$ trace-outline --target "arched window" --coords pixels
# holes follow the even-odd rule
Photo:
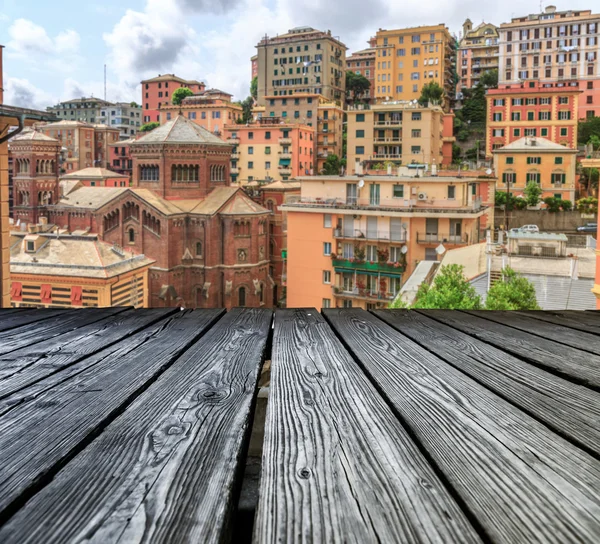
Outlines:
[[[202,257],[202,244],[201,242],[197,242],[196,245],[196,256],[198,257]]]
[[[134,243],[135,241],[135,232],[133,228],[132,228],[128,230],[128,235],[129,243]]]
[[[267,200],[266,205],[267,209],[271,210],[269,211],[274,211],[275,203],[271,200]]]
[[[246,291],[245,287],[240,287],[238,291],[238,306],[243,307],[247,306],[246,305]]]

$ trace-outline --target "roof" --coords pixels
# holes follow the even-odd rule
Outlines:
[[[72,120],[62,120],[57,122],[46,124],[38,128],[42,130],[50,128],[71,127],[93,128],[92,124],[80,121]]]
[[[127,175],[120,174],[104,168],[94,167],[89,167],[61,176],[61,179],[69,180],[74,179],[97,179],[120,178],[129,179],[129,176]]]
[[[193,83],[199,84],[199,82],[186,80],[177,76],[174,74],[159,74],[159,76],[141,81],[142,84],[147,83],[156,82],[171,81],[175,81],[181,83],[188,83],[195,84]]]
[[[247,196],[243,191],[238,189],[231,199],[220,209],[219,213],[223,215],[237,215],[260,214],[272,213],[267,209],[258,204]]]
[[[66,196],[74,190],[83,186],[79,180],[69,180],[59,179],[60,195]]]
[[[142,255],[137,255],[127,250],[118,252],[113,251],[113,246],[99,240],[96,235],[80,236],[70,235],[42,234],[36,235],[45,240],[37,251],[29,253],[24,250],[23,243],[26,233],[14,233],[13,236],[19,239],[11,246],[10,267],[12,274],[30,274],[72,276],[79,276],[89,278],[109,278],[133,270],[153,264],[155,261]]]
[[[343,176],[335,175],[316,175],[312,176],[299,176],[294,179],[301,181],[323,181],[357,182],[362,179],[366,182],[396,182],[411,183],[409,182],[422,183],[426,182],[441,183],[449,182],[456,183],[460,183],[489,182],[494,180],[494,177],[485,178],[446,176],[421,176],[417,177],[386,175],[366,175],[362,176],[350,175]]]
[[[493,151],[496,153],[515,152],[513,151],[542,152],[540,153],[549,152],[577,153],[577,149],[572,149],[549,140],[545,138],[537,137],[536,138],[524,137],[495,150]]]
[[[365,56],[370,55],[375,56],[376,54],[376,48],[366,48],[368,49],[361,50],[354,52],[350,55],[347,56],[347,59],[350,59],[355,56]]]
[[[134,142],[138,140],[134,137],[135,138],[131,138],[124,140],[122,140],[112,143],[109,144],[109,147],[121,147],[129,145]]]
[[[569,240],[565,234],[543,233],[521,232],[508,232],[508,238],[521,239],[529,240],[550,241],[557,241],[566,242]]]
[[[29,141],[44,142],[53,143],[57,145],[61,145],[58,140],[50,137],[37,130],[24,130],[19,134],[12,138],[11,137],[10,143],[13,143]]]
[[[187,119],[181,115],[177,115],[175,118],[158,127],[132,143],[134,146],[146,144],[161,143],[207,144],[232,147],[205,128]]]
[[[78,103],[93,102],[97,102],[103,105],[107,105],[108,106],[113,105],[112,103],[103,99],[95,97],[91,97],[87,98],[83,97],[81,98],[76,98],[60,102],[57,106],[54,106],[54,108],[58,107],[62,104]]]
[[[64,205],[95,210],[100,208],[129,189],[128,188],[94,187],[89,187],[83,186],[73,190],[62,197],[56,206]]]
[[[25,124],[30,125],[32,121],[54,121],[58,118],[53,114],[37,110],[12,106],[4,104],[0,104],[0,118],[16,119],[23,118],[25,119]]]
[[[283,181],[279,180],[268,184],[260,186],[262,190],[297,190],[301,188],[301,183],[293,181]]]

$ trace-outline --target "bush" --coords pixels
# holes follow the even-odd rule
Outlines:
[[[586,197],[578,200],[576,204],[578,211],[585,214],[597,214],[598,210],[598,199],[591,197]]]
[[[563,211],[571,211],[573,208],[573,203],[569,200],[561,200],[561,207]]]
[[[546,206],[548,211],[552,213],[555,213],[560,211],[560,207],[562,202],[561,199],[554,197],[548,197],[544,199],[543,200],[543,201]]]
[[[463,128],[459,130],[456,137],[458,141],[463,142],[467,141],[469,138],[470,134],[468,130]]]
[[[540,201],[540,197],[542,190],[538,183],[534,182],[535,181],[530,181],[525,188],[524,193],[527,205],[528,206],[534,207],[538,205]]]
[[[540,310],[536,298],[535,288],[531,282],[518,274],[508,266],[502,270],[502,280],[494,283],[488,293],[485,306],[486,310]]]

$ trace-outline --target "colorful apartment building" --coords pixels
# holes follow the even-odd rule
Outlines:
[[[258,55],[255,55],[251,57],[251,79],[258,78]]]
[[[118,128],[103,124],[93,124],[95,150],[93,167],[106,168],[110,165],[111,145],[120,141],[121,132]]]
[[[360,97],[361,102],[370,103],[374,100],[375,94],[375,78],[376,50],[375,46],[376,42],[376,38],[372,38],[369,42],[370,47],[366,49],[354,52],[346,58],[346,64],[347,70],[351,71],[358,75],[361,75],[370,81],[371,85],[370,89]]]
[[[498,181],[497,191],[509,191],[516,196],[523,196],[525,188],[529,182],[538,183],[543,191],[540,198],[557,197],[563,200],[575,201],[575,194],[577,157],[577,149],[572,149],[555,143],[543,138],[522,138],[494,151],[494,168]]]
[[[554,6],[549,6],[541,13],[512,18],[511,22],[500,25],[499,87],[514,86],[521,82],[538,81],[543,83],[571,82],[583,92],[578,104],[577,119],[600,115],[600,37],[598,33],[600,29],[600,14],[594,14],[589,10],[570,9],[566,11],[557,11]]]
[[[393,101],[367,105],[350,106],[347,111],[347,166],[349,174],[371,170],[385,170],[388,164],[399,165],[419,164],[439,167],[452,162],[452,145],[455,140],[453,136],[453,114],[446,114],[440,106],[422,107],[417,103],[402,101]]]
[[[594,287],[592,291],[595,295],[597,299],[597,309],[600,310],[600,248],[596,248],[596,269],[595,282]]]
[[[456,42],[444,24],[432,26],[425,26],[393,30],[379,30],[376,35],[375,96],[378,101],[409,101],[419,99],[423,86],[433,81],[445,89],[446,94],[445,107],[449,106],[450,101],[455,95]]]
[[[532,81],[515,85],[508,85],[502,88],[488,90],[486,96],[487,101],[486,156],[491,157],[493,151],[524,137],[537,137],[544,138],[569,148],[577,148],[578,106],[581,92],[577,83],[543,83]]]
[[[312,174],[316,161],[316,147],[317,135],[314,128],[299,124],[286,124],[280,118],[266,117],[248,125],[231,124],[225,126],[226,141],[234,146],[231,157],[231,178],[234,183],[246,184],[253,181],[269,183],[274,180],[287,180],[293,177]]]
[[[499,69],[499,38],[498,27],[492,24],[483,22],[474,28],[471,20],[467,19],[463,25],[463,36],[459,43],[458,59],[459,89],[475,87],[484,73]]]
[[[328,100],[343,100],[345,92],[346,52],[347,48],[338,38],[333,36],[330,31],[325,32],[309,27],[297,27],[284,34],[271,38],[265,37],[257,45],[258,83],[258,93],[257,100],[259,105],[265,105],[270,96],[291,96],[297,93],[322,95]]]
[[[437,260],[448,249],[479,243],[485,236],[485,229],[493,226],[493,208],[483,207],[481,199],[482,187],[493,192],[494,179],[452,177],[340,176],[316,176],[301,179],[301,200],[282,206],[287,213],[287,307],[358,307],[370,309],[386,306],[397,294],[418,263],[423,260]]]
[[[100,118],[97,122],[105,124],[114,129],[118,129],[120,133],[120,140],[126,140],[136,135],[141,127],[142,121],[142,107],[134,102],[130,103],[118,103],[107,105],[102,107],[100,113]]]
[[[68,173],[94,166],[94,156],[96,148],[95,143],[95,130],[93,125],[78,121],[61,121],[54,123],[40,125],[36,128],[45,135],[57,140],[64,149],[61,169],[61,173]]]
[[[132,138],[127,140],[122,140],[109,145],[109,162],[111,170],[120,174],[127,175],[131,180],[132,170],[132,160],[130,150],[130,146],[137,138]]]
[[[61,176],[60,181],[76,182],[80,183],[84,186],[93,187],[128,187],[130,179],[128,175],[119,173],[102,168],[95,167],[97,168],[88,168],[75,172]]]
[[[143,122],[160,122],[160,110],[161,108],[172,104],[172,94],[177,88],[186,87],[195,93],[202,93],[205,89],[205,83],[194,80],[186,80],[171,74],[158,75],[158,76],[141,82],[142,90]]]
[[[10,261],[11,275],[10,302],[13,307],[30,308],[74,308],[122,306],[126,307],[145,308],[149,306],[148,290],[149,268],[155,261],[142,255],[138,255],[120,247],[100,241],[97,235],[73,233],[46,232],[47,223],[29,225],[27,232],[13,232],[11,236]]]
[[[98,123],[102,122],[102,112],[103,108],[114,105],[112,103],[102,99],[94,97],[82,97],[61,102],[54,106],[47,108],[47,111],[57,117],[62,121],[77,121],[85,123]]]
[[[240,105],[231,102],[232,95],[223,91],[216,89],[209,89],[193,96],[186,97],[180,105],[170,105],[161,107],[160,118],[161,125],[176,117],[180,114],[197,124],[205,128],[217,136],[223,136],[223,130],[225,125],[235,123],[242,120],[243,113],[243,109]]]

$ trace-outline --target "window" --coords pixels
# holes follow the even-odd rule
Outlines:
[[[253,169],[253,161],[248,162],[248,166],[247,164],[248,169]]]
[[[547,111],[542,111],[540,112],[539,113],[539,120],[550,120],[551,114],[551,112]]]
[[[526,176],[526,183],[534,182],[535,183],[540,184],[541,180],[541,174],[536,172],[528,172]]]
[[[501,122],[502,120],[502,113],[494,113],[493,116],[493,121],[496,122]]]
[[[364,122],[365,120],[365,114],[357,114],[356,117],[356,122]]]
[[[251,140],[253,139],[253,132],[248,132],[248,139]]]
[[[519,112],[512,112],[511,116],[511,120],[514,121],[520,121],[521,119],[521,113]]]
[[[412,121],[421,121],[422,116],[420,112],[413,112],[412,115]]]
[[[560,136],[568,136],[568,129],[565,127],[560,129]]]
[[[404,198],[404,186],[400,184],[397,184],[393,186],[393,198]]]
[[[355,154],[358,155],[362,155],[365,153],[364,146],[356,146],[355,150]]]
[[[569,102],[569,98],[567,97],[559,97],[559,104],[563,105],[567,105]]]
[[[250,146],[248,148],[248,154],[252,155],[253,153],[253,148],[254,147]]]
[[[238,306],[243,307],[247,306],[246,305],[246,291],[245,287],[240,287],[238,291]]]
[[[364,130],[356,130],[356,138],[364,138]]]
[[[327,256],[331,255],[331,248],[332,250],[331,243],[329,242],[324,242],[323,245],[323,253],[326,257]]]
[[[521,130],[517,128],[518,129],[514,129],[513,132],[514,137],[520,137]]]
[[[421,146],[411,146],[411,153],[414,154],[420,154],[421,152]]]
[[[265,169],[267,170],[271,169],[271,163],[270,161],[266,161],[265,164]]]
[[[331,282],[331,272],[328,270],[324,270],[323,273],[323,283],[326,284],[330,284]]]
[[[562,165],[563,163],[563,157],[555,157],[554,163],[557,165]]]
[[[331,214],[324,214],[323,219],[323,227],[326,228],[331,228],[332,226],[332,218]]]
[[[128,239],[129,243],[135,243],[135,232],[133,228],[130,228],[128,231]]]
[[[527,164],[533,164],[540,165],[541,163],[541,157],[527,157]]]
[[[51,285],[47,284],[42,284],[40,290],[40,294],[41,302],[44,304],[50,304],[52,301],[52,289]]]
[[[322,301],[322,308],[330,308],[331,306],[331,300],[329,299],[323,298]]]
[[[269,146],[265,147],[265,154],[271,154],[271,148],[272,147]]]
[[[455,191],[456,187],[453,185],[449,185],[447,188],[448,199],[455,199]]]
[[[530,121],[534,121],[535,119],[535,112],[531,111],[530,110],[527,114],[527,120]]]
[[[551,179],[553,184],[565,184],[566,180],[566,174],[562,173],[552,173]]]
[[[415,129],[411,131],[411,134],[413,138],[420,138],[421,136],[421,130],[417,129]]]
[[[559,111],[558,114],[558,119],[561,120],[570,120],[571,118],[571,112],[569,111]]]
[[[504,172],[502,176],[502,182],[505,184],[509,183],[510,184],[515,184],[516,182],[516,173],[512,172]]]

